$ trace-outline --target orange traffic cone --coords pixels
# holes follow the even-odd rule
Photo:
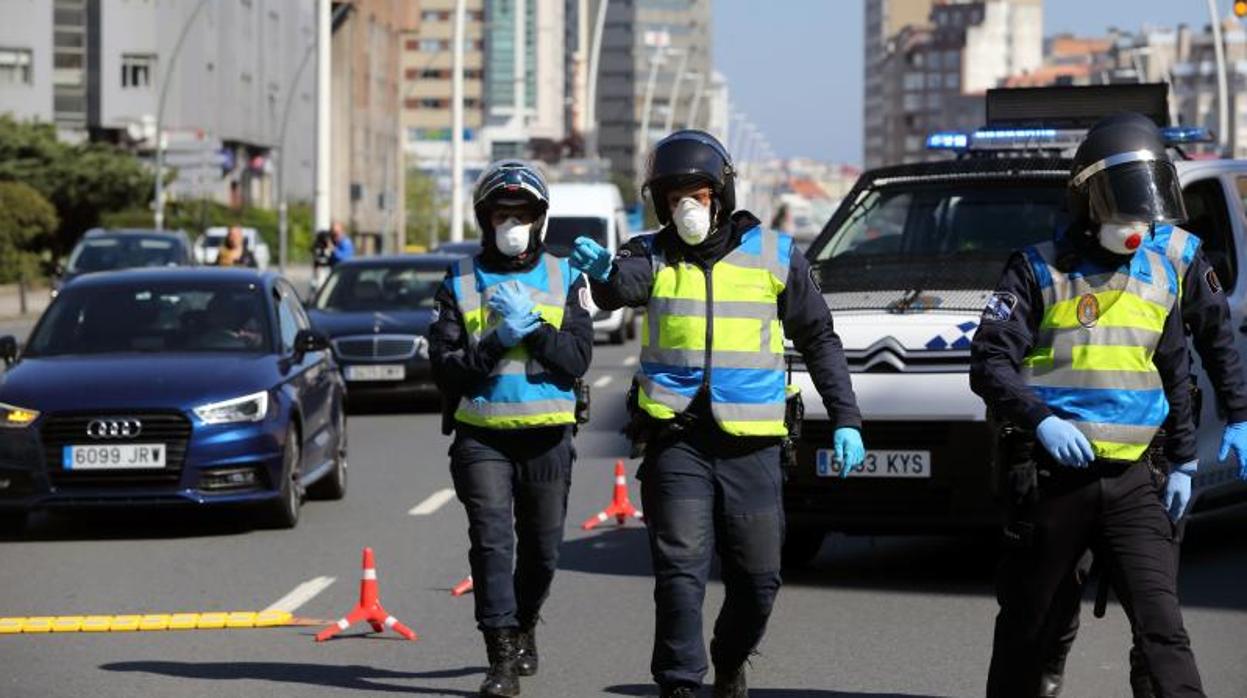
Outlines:
[[[619,525],[623,525],[628,518],[643,519],[643,514],[630,502],[623,460],[617,460],[615,467],[614,485],[612,501],[608,507],[582,524],[582,530],[590,530],[614,516]]]
[[[470,575],[458,583],[451,589],[451,595],[456,597],[464,595],[473,591],[474,587],[473,579],[471,575]]]
[[[379,598],[379,591],[373,550],[366,546],[363,550],[363,570],[360,591],[360,600],[353,610],[336,623],[327,627],[315,636],[316,642],[324,642],[355,623],[361,621],[367,621],[376,632],[383,632],[386,627],[392,628],[408,640],[417,641],[416,634],[387,612],[381,604]]]

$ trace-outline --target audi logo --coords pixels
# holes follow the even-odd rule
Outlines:
[[[140,433],[142,428],[142,422],[137,419],[111,419],[107,420],[94,420],[88,423],[86,430],[87,435],[96,439],[116,439],[137,437]]]

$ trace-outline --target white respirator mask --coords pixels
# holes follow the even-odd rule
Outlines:
[[[1141,221],[1126,223],[1102,223],[1099,228],[1098,237],[1099,244],[1108,251],[1120,255],[1131,255],[1136,252],[1150,233],[1151,229],[1151,223]]]
[[[517,218],[511,217],[495,228],[495,244],[500,253],[508,257],[517,257],[529,248],[532,224],[522,224]]]
[[[673,217],[678,234],[685,243],[695,247],[704,242],[709,235],[711,227],[710,208],[702,205],[692,197],[684,197],[678,203]]]

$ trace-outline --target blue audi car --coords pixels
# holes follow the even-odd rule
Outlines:
[[[167,505],[244,506],[257,511],[268,526],[295,527],[304,494],[334,500],[345,495],[347,471],[343,381],[324,337],[313,330],[293,287],[276,274],[240,269],[193,268],[86,274],[69,282],[40,319],[20,355],[13,337],[0,338],[0,355],[8,366],[0,379],[0,509],[9,527],[23,524],[26,513],[35,508]]]

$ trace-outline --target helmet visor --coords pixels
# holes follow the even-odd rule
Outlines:
[[[1129,223],[1133,222],[1178,223],[1185,221],[1187,216],[1176,171],[1172,163],[1162,160],[1129,162],[1102,170],[1087,180],[1089,209],[1092,220],[1102,223]]]

